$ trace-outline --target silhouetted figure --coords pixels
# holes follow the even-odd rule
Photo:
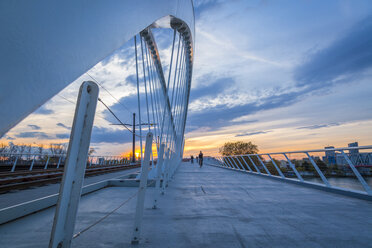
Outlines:
[[[199,154],[199,156],[198,154],[200,169],[203,165],[203,154],[201,150]]]
[[[195,156],[191,155],[191,164],[195,163],[194,162],[194,157]]]

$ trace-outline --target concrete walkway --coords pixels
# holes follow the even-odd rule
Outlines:
[[[170,184],[165,195],[160,198],[159,210],[150,209],[152,200],[153,188],[148,189],[144,213],[142,239],[139,245],[132,247],[294,247],[372,247],[372,202],[365,201],[258,177],[251,175],[209,166],[198,168],[196,164],[183,163]],[[136,188],[106,188],[84,196],[81,201],[75,231],[76,233],[86,228],[92,226],[73,240],[73,247],[131,247],[130,243],[133,225]],[[54,213],[54,207],[4,225],[0,226],[0,247],[47,247]],[[121,204],[121,207],[99,223],[96,222]]]

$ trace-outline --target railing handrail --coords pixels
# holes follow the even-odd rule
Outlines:
[[[53,156],[57,157],[61,156],[65,156],[68,154],[57,154],[39,153],[0,153],[0,156],[11,156],[9,155],[17,156],[21,156],[19,155],[25,156],[29,155],[30,156]],[[128,159],[127,157],[120,155],[88,155],[88,157],[96,157],[100,158],[109,157],[127,158]]]
[[[277,155],[299,153],[312,153],[317,152],[334,151],[353,150],[359,150],[372,149],[372,145],[367,145],[369,146],[348,147],[335,148],[325,149],[321,149],[303,150],[296,151],[278,152],[270,152],[266,153],[250,154],[233,155],[221,156],[223,157],[227,157],[246,156],[251,156],[269,155]]]

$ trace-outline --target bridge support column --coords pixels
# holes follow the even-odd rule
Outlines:
[[[132,241],[130,242],[133,244],[138,244],[141,231],[141,225],[143,216],[144,206],[145,195],[147,186],[148,172],[149,170],[150,158],[152,150],[152,143],[153,135],[150,131],[146,137],[145,154],[144,159],[141,166],[141,171],[140,184],[138,190],[137,202],[135,216],[135,221]]]
[[[97,85],[93,82],[87,81],[82,84],[80,88],[74,118],[65,165],[61,186],[54,219],[49,248],[69,248],[72,240],[76,217],[85,171],[88,152],[96,107],[97,103],[99,90]]]

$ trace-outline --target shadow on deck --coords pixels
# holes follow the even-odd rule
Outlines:
[[[206,165],[200,169],[197,164],[183,163],[167,189],[166,194],[159,199],[159,209],[155,210],[151,209],[153,188],[148,188],[145,205],[142,238],[140,244],[134,247],[336,247],[372,247],[372,203],[370,202],[277,181]],[[130,243],[134,218],[135,198],[129,198],[136,193],[137,188],[119,188],[115,187],[100,190],[85,196],[81,200],[75,231],[76,233],[91,225],[91,227],[73,240],[72,247],[131,247]],[[0,226],[0,247],[47,247],[54,214],[54,207]],[[122,206],[98,224],[95,222],[122,204]]]

